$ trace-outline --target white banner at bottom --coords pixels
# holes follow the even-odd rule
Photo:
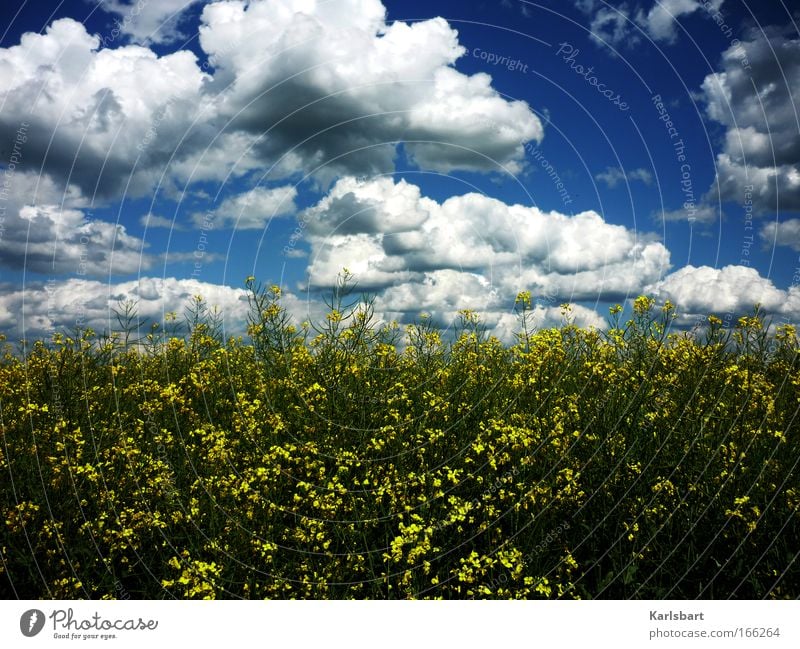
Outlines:
[[[0,601],[0,646],[5,647],[162,647],[228,647],[253,645],[263,647],[374,649],[444,647],[483,648],[497,646],[529,647],[564,646],[629,648],[654,647],[754,647],[772,649],[800,647],[800,601],[585,601],[581,602],[499,601],[352,601],[225,601],[203,602],[161,601],[7,601]]]

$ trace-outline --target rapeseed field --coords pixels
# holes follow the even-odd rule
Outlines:
[[[88,329],[18,346],[7,340],[0,366],[0,557],[0,593],[7,598],[79,598],[797,598],[800,594],[800,451],[798,339],[791,324],[770,328],[759,310],[728,327],[711,315],[701,330],[686,332],[674,328],[675,308],[643,296],[635,300],[630,320],[621,322],[622,307],[613,307],[605,332],[573,326],[566,304],[562,327],[533,330],[531,294],[518,295],[519,339],[509,346],[486,334],[477,315],[465,310],[450,337],[424,316],[408,327],[376,323],[373,303],[367,298],[351,303],[338,291],[323,322],[295,324],[282,306],[280,289],[263,287],[248,277],[251,314],[246,337],[224,336],[220,317],[198,297],[190,306],[187,332],[170,331],[176,316],[142,334],[128,328],[101,337]]]

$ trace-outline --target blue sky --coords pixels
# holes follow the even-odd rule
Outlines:
[[[243,322],[242,283],[247,275],[284,286],[287,305],[298,318],[321,313],[321,300],[343,266],[353,270],[361,286],[376,294],[381,318],[406,322],[427,311],[447,325],[461,308],[477,308],[496,335],[511,338],[515,292],[527,289],[540,299],[536,316],[541,327],[558,322],[561,302],[573,302],[578,323],[602,327],[609,305],[644,294],[676,303],[684,326],[711,312],[733,318],[760,302],[778,320],[800,320],[800,117],[800,39],[796,18],[783,3],[725,0],[423,2],[363,0],[107,1],[63,1],[46,17],[38,3],[6,2],[0,10],[0,181],[0,328],[13,336],[45,334],[78,322],[105,329],[111,304],[126,296],[138,301],[143,315],[158,320],[197,292],[223,307],[231,331]]]

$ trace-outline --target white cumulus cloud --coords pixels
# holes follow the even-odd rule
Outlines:
[[[21,123],[30,124],[21,155],[25,164],[50,174],[60,182],[79,186],[86,196],[117,197],[122,190],[143,195],[158,185],[210,179],[223,180],[259,168],[269,170],[271,180],[304,172],[326,182],[339,175],[392,171],[398,142],[405,141],[408,155],[429,169],[522,170],[525,142],[542,140],[544,126],[526,102],[508,99],[497,93],[488,74],[463,75],[454,65],[465,52],[453,27],[441,17],[412,23],[385,22],[386,10],[379,0],[252,0],[248,2],[229,0],[206,4],[201,17],[199,42],[210,61],[201,65],[193,51],[180,49],[162,56],[145,46],[105,40],[71,18],[56,19],[43,33],[24,33],[19,44],[0,49],[0,143],[10,151]],[[142,36],[159,20],[182,9],[178,0],[149,4],[129,26],[131,35]],[[118,15],[131,5],[115,0],[107,8]]]
[[[674,303],[681,312],[695,314],[742,314],[750,312],[757,303],[772,312],[787,313],[787,292],[776,287],[770,279],[762,277],[755,268],[743,266],[731,265],[720,268],[714,268],[706,266],[697,267],[688,265],[648,287],[647,292],[652,294],[661,302],[668,299]],[[796,318],[798,313],[793,314]]]
[[[678,37],[678,19],[704,11],[711,17],[716,15],[725,0],[655,0],[648,8],[631,6],[628,2],[614,3],[601,2],[597,0],[581,0],[575,4],[578,9],[591,17],[590,29],[593,40],[600,45],[632,47],[641,42],[643,32],[647,37],[660,44],[671,44],[676,42]]]
[[[311,247],[308,269],[309,285],[317,287],[331,286],[343,266],[355,273],[364,286],[378,289],[445,278],[452,285],[452,275],[435,275],[445,270],[468,274],[473,286],[478,276],[504,300],[512,299],[518,291],[528,289],[569,299],[615,299],[641,290],[646,284],[659,280],[670,268],[669,252],[654,236],[605,222],[597,213],[589,211],[574,215],[546,212],[534,207],[513,205],[476,193],[452,197],[441,203],[421,195],[419,188],[402,180],[397,182],[387,178],[367,182],[348,178],[340,180],[323,200],[301,214],[301,221],[307,223],[306,235]]]
[[[716,199],[718,189],[720,198],[742,204],[751,199],[756,216],[787,210],[800,211],[800,132],[796,108],[800,102],[800,39],[789,37],[780,30],[768,29],[764,33],[754,30],[738,45],[729,47],[722,55],[722,71],[707,76],[702,85],[708,117],[726,127],[726,132],[722,151],[718,154],[716,182],[709,192],[709,197]]]
[[[214,228],[231,228],[239,230],[256,229],[264,229],[271,219],[281,217],[294,212],[296,207],[294,202],[297,196],[297,189],[290,185],[270,188],[259,186],[245,192],[227,197],[213,213]],[[192,218],[197,226],[201,227],[204,222],[208,220],[207,216],[203,214],[197,214]]]
[[[800,252],[800,219],[795,218],[778,221],[772,221],[764,224],[759,232],[759,236],[766,247],[781,246],[788,247],[796,251]]]
[[[188,8],[203,0],[102,0],[100,6],[103,10],[116,16],[109,38],[116,36],[115,29],[139,43],[168,44],[188,36],[180,28]]]
[[[183,134],[202,101],[201,88],[207,76],[198,68],[195,55],[186,49],[160,57],[148,48],[133,45],[114,48],[101,48],[99,36],[88,34],[83,24],[68,18],[54,21],[43,34],[25,33],[19,45],[0,49],[0,107],[0,141],[5,151],[10,151],[23,125],[27,124],[25,140],[19,147],[21,164],[33,169],[40,168],[62,183],[78,185],[86,195],[117,195],[131,179],[129,191],[141,193],[150,189],[157,177],[155,171],[175,153],[177,138]]]
[[[145,242],[129,233],[124,226],[94,217],[87,211],[88,201],[74,185],[64,189],[47,176],[28,172],[15,172],[9,179],[8,191],[0,194],[0,215],[3,219],[0,237],[0,265],[13,269],[25,269],[30,272],[54,275],[60,274],[98,276],[114,273],[128,273],[150,268],[158,258],[147,251]]]

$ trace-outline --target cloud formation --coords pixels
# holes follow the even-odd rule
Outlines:
[[[717,174],[715,186],[709,191],[709,198],[716,198],[717,186],[722,199],[743,204],[751,192],[755,215],[775,214],[779,210],[800,211],[800,124],[797,107],[800,102],[800,38],[790,38],[779,30],[768,29],[765,34],[755,31],[738,45],[728,48],[722,55],[722,71],[706,76],[702,86],[708,117],[726,127],[723,147],[717,158]]]
[[[724,0],[656,0],[655,4],[646,12],[639,10],[636,20],[647,32],[653,40],[671,44],[677,40],[678,32],[678,26],[677,19],[694,13],[703,10],[714,13],[718,11]]]
[[[678,270],[647,288],[647,292],[653,294],[660,303],[668,299],[677,305],[679,311],[685,314],[744,314],[752,311],[755,304],[761,304],[768,312],[791,315],[796,320],[800,315],[795,288],[788,291],[778,289],[770,279],[762,277],[756,269],[744,266],[731,265],[720,268],[713,268],[706,266],[697,267],[689,265]]]
[[[598,7],[596,2],[584,3],[587,13],[592,13],[592,19],[589,27],[592,39],[599,45],[610,45],[618,47],[626,43],[631,46],[641,41],[641,37],[636,30],[635,26],[630,17],[630,10],[626,2],[616,7],[606,6]]]
[[[522,169],[525,142],[542,140],[543,125],[526,102],[505,99],[493,88],[488,74],[465,75],[455,69],[455,61],[465,53],[455,30],[443,19],[385,23],[385,9],[379,0],[341,0],[335,3],[300,0],[230,1],[207,3],[201,15],[200,44],[209,60],[201,65],[194,53],[184,48],[162,56],[143,46],[112,43],[88,32],[83,24],[68,18],[56,20],[42,34],[24,33],[19,45],[0,49],[0,74],[5,81],[0,91],[0,149],[9,151],[21,122],[31,123],[22,153],[28,169],[40,169],[64,184],[75,184],[88,196],[117,197],[123,189],[135,195],[150,192],[159,181],[220,180],[266,167],[274,178],[295,176],[300,168],[327,182],[339,174],[369,174],[393,169],[398,142],[405,141],[408,155],[425,168],[446,171],[454,169],[495,170],[501,165],[514,172]],[[181,8],[179,1],[149,4],[130,34],[142,35],[158,17]],[[117,1],[109,5],[111,12],[124,12],[129,5]]]
[[[3,218],[0,240],[0,265],[10,269],[53,275],[57,274],[99,276],[115,273],[130,273],[149,268],[157,261],[157,257],[147,252],[145,243],[139,238],[128,233],[124,226],[93,217],[87,209],[89,203],[77,187],[71,186],[64,190],[48,176],[38,176],[33,173],[16,172],[10,178],[8,186],[0,193],[0,214]]]
[[[163,322],[165,314],[172,311],[180,312],[195,295],[202,295],[209,306],[217,306],[223,309],[227,322],[238,331],[246,321],[247,300],[244,291],[218,285],[203,283],[193,279],[157,278],[144,277],[137,280],[115,284],[76,278],[57,281],[32,283],[23,288],[4,292],[0,297],[0,328],[31,337],[54,331],[71,331],[77,326],[93,328],[98,334],[118,327],[113,311],[123,299],[134,301],[142,324],[142,334],[149,333],[149,322]]]
[[[639,181],[647,185],[652,184],[653,179],[652,175],[647,169],[641,168],[634,169],[627,172],[618,167],[607,167],[605,171],[599,173],[594,176],[595,180],[605,183],[609,188],[613,189],[620,183],[628,184],[633,181]]]
[[[326,164],[328,173],[370,174],[391,170],[396,140],[406,140],[408,154],[424,167],[444,171],[460,168],[488,170],[503,164],[517,171],[525,153],[521,142],[542,139],[542,124],[525,102],[504,100],[491,86],[491,76],[481,73],[469,76],[459,72],[452,66],[465,52],[455,31],[442,17],[413,23],[385,23],[385,7],[377,0],[342,0],[336,3],[267,0],[248,3],[215,3],[204,7],[199,39],[215,68],[215,82],[227,87],[218,107],[234,128],[264,136],[255,146],[263,158],[276,159],[288,152],[302,160],[306,169]]]
[[[290,185],[268,188],[259,186],[245,192],[227,197],[215,211],[211,217],[205,214],[194,214],[193,219],[198,228],[212,219],[215,228],[228,228],[240,230],[257,229],[264,229],[271,219],[281,217],[294,212],[296,207],[294,202],[297,196],[297,189]]]
[[[678,40],[678,19],[704,10],[711,16],[716,15],[725,0],[656,0],[646,9],[642,7],[633,7],[628,2],[614,3],[602,2],[598,0],[581,0],[575,4],[578,9],[591,17],[590,29],[592,38],[598,45],[610,45],[616,48],[623,47],[631,48],[642,41],[642,33],[660,45],[673,44]]]
[[[181,24],[185,18],[185,10],[203,0],[103,0],[100,4],[101,9],[116,16],[115,23],[115,28],[135,42],[140,43],[168,44],[187,37],[180,29]],[[115,35],[112,29],[111,36]]]
[[[350,177],[340,180],[325,198],[301,214],[311,247],[307,280],[312,287],[329,287],[343,266],[353,271],[364,286],[378,290],[394,287],[393,295],[400,295],[398,287],[404,284],[458,284],[457,274],[468,274],[468,283],[483,293],[493,293],[506,302],[522,289],[558,297],[559,301],[624,298],[663,276],[670,266],[668,251],[655,237],[605,222],[596,212],[588,211],[571,216],[520,205],[513,205],[476,193],[454,196],[441,203],[421,195],[419,188],[403,180],[396,182],[389,177],[364,182]]]
[[[687,221],[691,223],[695,223],[708,224],[717,222],[721,219],[720,208],[706,204],[687,204],[687,206],[679,209],[661,212],[656,216],[666,221]]]
[[[46,172],[59,182],[78,186],[86,196],[117,196],[131,180],[127,191],[141,193],[151,190],[157,178],[157,170],[175,153],[177,137],[183,134],[202,101],[201,89],[207,76],[199,68],[194,54],[183,49],[160,57],[147,48],[133,45],[114,48],[101,48],[99,36],[89,34],[81,23],[65,18],[54,21],[43,34],[25,33],[19,45],[0,49],[0,75],[4,81],[0,94],[0,149],[10,151],[22,123],[28,123],[27,138],[21,149],[21,158],[26,169]]]
[[[134,302],[140,324],[138,335],[150,334],[150,326],[154,321],[163,324],[167,313],[174,312],[181,323],[185,310],[195,296],[202,296],[208,309],[216,307],[222,312],[225,335],[241,335],[246,332],[248,308],[247,295],[245,289],[181,278],[145,276],[134,280],[115,283],[76,278],[30,283],[23,287],[4,286],[0,294],[0,331],[31,339],[57,332],[73,332],[76,326],[91,328],[97,333],[119,330],[119,325],[113,311],[124,301]],[[322,301],[305,299],[289,291],[283,291],[282,303],[297,324],[310,319],[318,322],[325,315],[325,306]]]
[[[182,230],[186,228],[181,223],[177,222],[172,219],[153,214],[154,213],[149,213],[140,217],[139,221],[140,225],[149,229],[162,228],[172,230]]]
[[[779,221],[772,221],[764,224],[759,232],[759,236],[765,247],[770,248],[777,246],[789,247],[793,250],[800,252],[800,219],[795,218]]]

